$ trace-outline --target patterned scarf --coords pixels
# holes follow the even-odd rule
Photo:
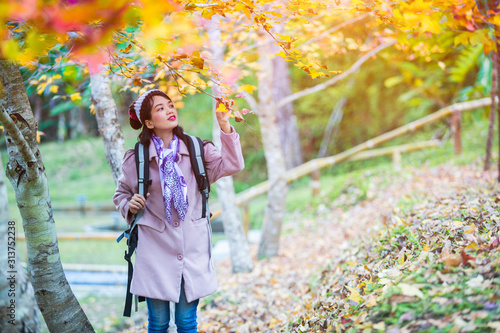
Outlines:
[[[179,148],[179,139],[174,135],[172,140],[168,149],[163,148],[163,140],[159,137],[153,134],[152,136],[159,159],[159,173],[162,186],[163,200],[168,223],[171,224],[171,206],[173,204],[179,216],[181,221],[184,221],[188,209],[187,194],[187,185],[181,170],[176,162]]]

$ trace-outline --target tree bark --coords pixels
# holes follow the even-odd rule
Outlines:
[[[277,123],[280,134],[280,139],[287,170],[297,166],[303,163],[301,144],[297,122],[297,116],[294,114],[293,103],[290,102],[276,109],[278,122]],[[291,84],[288,69],[288,62],[279,57],[274,57],[272,63],[273,61],[273,102],[276,103],[286,96],[291,95]]]
[[[497,90],[498,83],[497,60],[496,61],[497,55],[495,52],[492,52],[491,60],[492,62],[491,67],[492,65],[491,76],[491,91],[492,101],[490,109],[489,123],[487,140],[485,161],[484,170],[487,171],[490,169],[491,161],[491,154],[495,119],[495,115],[497,107],[497,103],[494,98]]]
[[[92,101],[95,107],[96,114],[96,118],[100,134],[103,139],[105,148],[105,154],[109,165],[110,165],[113,177],[116,184],[121,174],[121,167],[125,151],[124,144],[124,139],[120,124],[118,117],[116,104],[111,94],[110,81],[109,76],[99,73],[97,73],[90,76],[91,82],[91,87]]]
[[[7,192],[2,161],[0,157],[0,244],[1,248],[0,255],[0,296],[0,332],[10,333],[19,332],[39,332],[40,328],[39,312],[34,295],[33,287],[29,281],[26,269],[21,266],[17,253],[15,242],[11,237],[15,237],[12,233],[17,226],[14,221],[9,221]],[[15,251],[14,262],[12,262],[12,256],[8,254],[8,251]],[[15,283],[15,288],[11,287],[12,277],[14,277]],[[10,265],[13,265],[13,269],[10,269]]]
[[[236,196],[232,176],[220,178],[216,183],[218,196],[222,211],[222,218],[225,234],[229,243],[232,269],[232,273],[248,272],[252,271],[253,265],[249,246],[242,223],[242,221],[238,206],[236,202]],[[223,63],[223,47],[221,39],[221,32],[218,26],[218,18],[212,18],[211,25],[208,30],[212,53],[214,58],[214,64],[217,68]],[[220,129],[214,117],[213,128],[213,141],[216,147],[221,150]],[[219,90],[214,86],[213,93],[214,96],[220,96]],[[213,107],[215,118],[215,100],[214,99]]]
[[[27,97],[26,90],[17,65],[1,59],[0,64],[0,75],[4,89],[3,104],[0,110],[0,122],[4,125],[9,159],[7,166],[7,175],[13,187],[23,222],[23,226],[27,244],[28,264],[35,295],[39,308],[45,319],[48,329],[52,332],[95,332],[71,290],[66,278],[61,264],[55,227],[45,171],[36,139],[37,126]]]
[[[263,41],[258,47],[259,53],[259,62],[261,66],[261,70],[258,74],[258,94],[259,100],[258,115],[261,131],[261,136],[266,158],[268,178],[270,186],[268,194],[268,199],[263,223],[261,239],[259,244],[258,257],[261,258],[275,256],[279,254],[279,242],[286,204],[287,184],[285,176],[286,170],[280,138],[275,104],[273,102],[272,90],[273,82],[273,72],[272,59],[270,58],[272,41],[266,33],[260,40]]]

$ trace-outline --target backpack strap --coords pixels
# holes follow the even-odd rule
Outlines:
[[[123,316],[130,317],[132,305],[132,295],[130,291],[131,282],[133,274],[133,266],[131,258],[136,249],[138,240],[138,234],[136,226],[138,221],[142,216],[144,210],[140,210],[137,214],[131,227],[128,229],[118,237],[117,242],[119,242],[124,237],[127,239],[128,251],[126,249],[124,257],[128,264],[128,274],[126,298]],[[148,192],[148,187],[151,183],[149,176],[149,151],[147,147],[138,142],[134,147],[138,182],[138,193],[145,197]],[[145,297],[139,296],[139,301],[144,301]],[[137,310],[137,295],[136,297],[136,312]]]
[[[192,167],[199,190],[202,195],[203,200],[202,205],[202,218],[209,216],[208,199],[209,199],[210,185],[208,177],[205,170],[204,163],[204,152],[203,143],[201,139],[195,136],[187,135],[189,134],[184,133],[187,140],[187,144]]]

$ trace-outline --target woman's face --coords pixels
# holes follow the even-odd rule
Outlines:
[[[146,121],[146,126],[154,131],[157,136],[161,132],[174,130],[173,129],[178,126],[178,122],[177,111],[172,101],[162,96],[155,95],[157,96],[153,96],[153,104],[151,112],[151,119]]]

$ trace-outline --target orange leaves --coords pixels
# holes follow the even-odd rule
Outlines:
[[[201,58],[200,55],[199,51],[195,51],[192,56],[191,60],[191,64],[196,67],[200,69],[203,69],[204,67],[204,59]]]

